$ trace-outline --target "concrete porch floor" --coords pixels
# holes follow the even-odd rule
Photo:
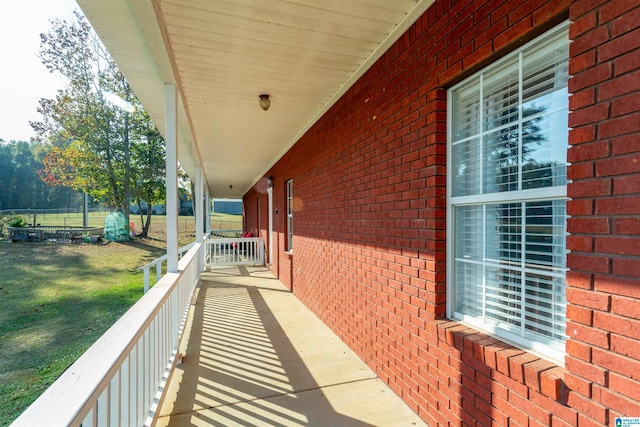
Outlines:
[[[293,295],[264,267],[241,267],[221,269],[203,273],[187,323],[182,352],[185,356],[182,364],[177,367],[167,387],[167,393],[159,412],[158,426],[401,426],[427,426],[424,422],[392,391],[326,326]]]

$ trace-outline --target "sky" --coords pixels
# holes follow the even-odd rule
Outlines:
[[[49,72],[37,56],[40,40],[39,35],[50,30],[50,22],[51,18],[71,19],[73,9],[80,9],[74,0],[0,0],[0,138],[8,142],[12,140],[22,140],[27,141],[36,135],[28,122],[41,120],[41,116],[37,111],[39,98],[54,98],[57,90],[64,87],[64,81]]]

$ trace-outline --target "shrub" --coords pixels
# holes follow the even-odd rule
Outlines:
[[[21,216],[16,216],[11,218],[10,218],[6,225],[9,227],[17,227],[15,228],[22,227],[26,227],[28,224],[25,219]]]

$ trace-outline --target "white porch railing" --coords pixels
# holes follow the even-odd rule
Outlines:
[[[149,263],[143,266],[138,268],[138,271],[143,271],[144,281],[144,293],[148,292],[150,285],[150,269],[154,267],[156,272],[155,283],[159,281],[162,275],[162,268],[165,263],[166,265],[167,258],[167,254],[155,259]],[[193,243],[186,245],[182,247],[178,250],[178,257],[181,259],[185,253],[196,243],[194,241]]]
[[[159,399],[162,384],[175,364],[176,356],[193,290],[201,273],[205,244],[196,243],[178,263],[178,273],[167,273],[157,283],[72,365],[14,422],[11,426],[71,426],[96,427],[117,425],[124,426],[138,426],[150,424]]]
[[[257,237],[249,238],[229,238],[207,239],[205,242],[205,267],[208,268],[219,266],[244,265],[264,265],[265,261],[265,248],[264,239]]]

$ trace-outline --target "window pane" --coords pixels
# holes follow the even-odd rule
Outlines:
[[[483,129],[485,131],[504,126],[517,121],[519,117],[519,110],[518,106],[519,98],[519,83],[518,58],[516,57],[484,75],[483,100]]]
[[[480,132],[480,92],[478,82],[474,81],[469,84],[461,88],[455,92],[452,112],[455,119],[455,125],[453,131],[453,141],[458,141],[477,134]]]
[[[483,174],[483,194],[488,194],[497,192],[514,191],[518,190],[519,168],[519,130],[518,126],[511,126],[486,135],[485,140],[483,158],[484,163]]]
[[[456,238],[455,241],[455,257],[459,259],[469,260],[481,262],[483,258],[483,210],[482,206],[464,206],[456,208],[455,213]]]
[[[507,266],[519,266],[522,258],[522,208],[520,203],[513,203],[509,204],[499,204],[487,205],[486,212],[487,219],[486,224],[486,261]]]
[[[482,316],[483,282],[483,266],[465,261],[456,261],[455,266],[456,281],[455,292],[455,311],[468,315],[477,316]]]
[[[568,135],[568,110],[564,108],[553,113],[541,115],[532,118],[523,124],[523,154],[522,189],[546,187],[566,185],[566,158]]]
[[[556,272],[564,271],[566,263],[565,236],[565,211],[566,201],[561,200],[554,201],[532,202],[526,204],[526,234],[525,255],[527,268],[534,268]]]
[[[486,317],[491,320],[494,325],[502,329],[516,333],[520,333],[522,306],[521,301],[521,276],[519,271],[503,268],[498,268],[488,267],[486,270]]]
[[[544,341],[542,342],[564,341],[565,337],[565,328],[566,320],[565,316],[566,304],[564,288],[564,279],[557,277],[547,276],[540,274],[528,274],[526,282],[526,294],[525,305],[526,319],[525,334],[534,339]]]
[[[293,184],[292,180],[288,180],[286,184],[287,195],[287,247],[286,249],[290,251],[293,250],[292,240],[293,236]]]
[[[568,111],[567,107],[568,93],[567,89],[568,73],[568,44],[562,40],[552,39],[546,43],[540,45],[525,54],[523,60],[523,98],[522,115],[527,119],[523,124],[523,189],[545,187],[559,185],[566,185],[566,142],[568,138]]]
[[[569,76],[568,69],[569,46],[564,38],[556,36],[525,51],[523,58],[523,111],[528,110],[533,103],[543,107],[548,111],[554,110],[554,104],[558,102],[562,104],[566,103],[566,99],[556,94],[566,88]]]
[[[452,191],[454,196],[475,195],[480,193],[480,159],[481,153],[479,139],[473,138],[457,144],[452,148],[453,158],[452,162],[453,166],[453,172],[455,175],[453,180],[454,184]]]

